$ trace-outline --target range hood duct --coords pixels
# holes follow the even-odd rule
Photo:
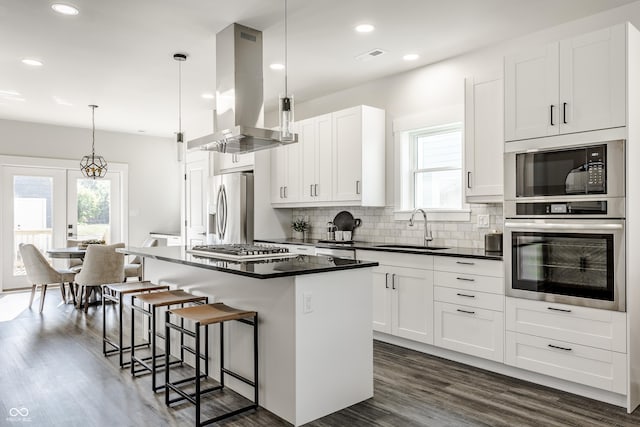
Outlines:
[[[268,149],[284,144],[280,139],[280,132],[264,128],[263,63],[262,32],[239,24],[235,23],[227,27],[216,35],[216,105],[214,133],[187,142],[187,149],[192,150],[196,149],[226,153],[245,153]],[[296,134],[292,140],[285,143],[293,143],[299,141]]]

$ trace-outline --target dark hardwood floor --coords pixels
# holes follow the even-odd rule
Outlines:
[[[104,358],[101,352],[101,307],[90,307],[88,315],[69,306],[61,304],[58,289],[49,289],[43,314],[38,313],[36,301],[32,310],[27,309],[28,293],[0,294],[0,425],[65,426],[188,426],[193,424],[193,406],[185,404],[173,409],[165,408],[163,394],[152,394],[149,376],[133,379],[128,372],[118,369],[116,357]],[[621,408],[382,343],[375,342],[374,350],[375,397],[309,424],[315,426],[635,426],[640,425],[640,410],[630,415]],[[264,409],[230,419],[220,424],[227,426],[283,426],[290,425]],[[223,400],[231,405],[239,401],[233,393],[226,393]],[[210,416],[213,406],[204,408],[204,416]],[[109,314],[115,314],[115,310],[108,306]]]

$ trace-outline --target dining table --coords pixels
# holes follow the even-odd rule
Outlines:
[[[71,247],[53,248],[47,250],[47,254],[52,258],[65,259],[83,259],[86,253],[86,248],[82,248],[75,246]]]

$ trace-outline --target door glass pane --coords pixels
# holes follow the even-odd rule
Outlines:
[[[108,243],[110,232],[111,223],[110,216],[111,194],[111,186],[109,180],[104,180],[84,179],[77,179],[77,239],[84,240],[90,239],[103,240]]]
[[[25,275],[24,266],[18,251],[19,244],[24,243],[33,244],[44,253],[51,247],[53,232],[52,228],[53,218],[52,212],[53,186],[53,178],[40,176],[14,176],[13,185],[14,209],[14,232],[13,275]]]

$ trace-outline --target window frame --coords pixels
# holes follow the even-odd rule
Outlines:
[[[409,220],[411,213],[415,208],[415,171],[420,171],[416,165],[410,164],[411,159],[416,159],[416,144],[412,142],[414,136],[427,130],[433,129],[433,133],[439,133],[453,129],[459,129],[461,133],[461,162],[460,166],[461,204],[461,209],[444,209],[432,208],[426,209],[429,221],[470,221],[470,207],[465,200],[464,184],[465,150],[464,125],[463,121],[464,113],[464,105],[456,105],[413,116],[397,119],[393,121],[394,144],[394,180],[395,186],[394,209],[394,220]],[[435,169],[426,169],[434,172]]]

